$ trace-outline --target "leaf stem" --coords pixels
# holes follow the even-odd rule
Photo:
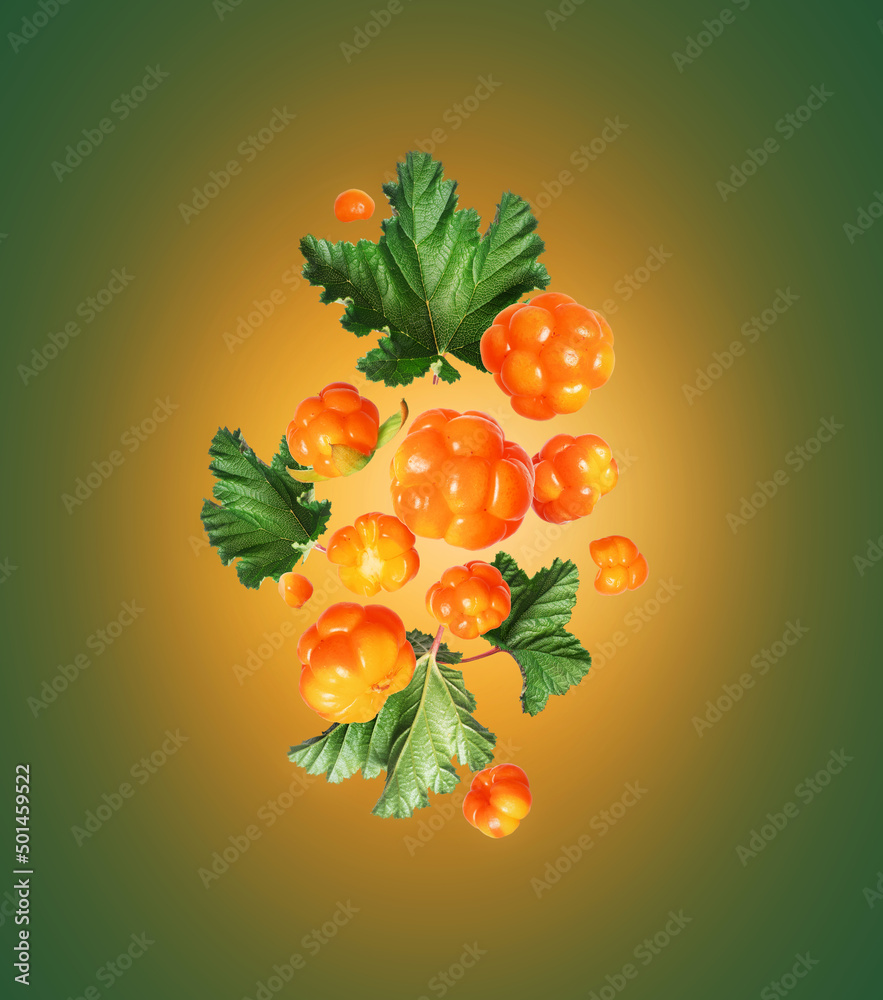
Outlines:
[[[442,624],[439,628],[433,641],[430,651],[430,657],[435,660],[440,646],[442,637],[446,627]]]
[[[472,657],[460,659],[459,663],[465,663],[481,659],[503,651],[498,647],[495,646],[490,650]]]
[[[327,553],[327,549],[322,545],[320,543],[316,542],[313,546],[314,549],[319,552],[325,554]]]

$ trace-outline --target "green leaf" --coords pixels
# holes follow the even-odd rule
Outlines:
[[[430,652],[434,640],[433,636],[418,630],[409,630],[407,634],[407,639],[418,658]],[[462,659],[462,653],[450,650],[446,643],[441,643],[437,651],[437,662],[445,664],[458,664]]]
[[[438,358],[429,365],[429,369],[438,379],[447,383],[453,383],[459,379],[459,373],[443,358]],[[479,366],[484,369],[483,363]],[[479,363],[480,361],[480,352],[479,354]]]
[[[337,783],[350,777],[362,768],[364,777],[375,777],[381,770],[368,771],[368,759],[371,739],[377,718],[366,723],[334,724],[319,736],[307,740],[291,749],[288,756],[291,761],[304,767],[308,774],[326,774],[328,782]]]
[[[440,794],[452,791],[461,780],[451,762],[452,757],[476,772],[492,761],[496,737],[474,719],[475,698],[466,690],[461,672],[431,657],[432,636],[413,631],[407,634],[419,657],[410,685],[387,700],[377,717],[369,722],[334,725],[319,736],[291,748],[288,759],[304,767],[311,774],[325,773],[330,782],[338,782],[360,770],[366,779],[387,771],[385,787],[372,813],[382,817],[408,817],[415,809],[429,806],[428,789]],[[441,646],[438,659],[456,662],[461,655]]]
[[[429,806],[428,789],[443,794],[453,791],[460,779],[451,763],[452,756],[475,772],[492,762],[496,738],[470,715],[475,708],[475,698],[466,690],[461,672],[438,663],[428,655],[422,658],[410,685],[394,697],[396,702],[392,709],[396,719],[392,742],[386,760],[387,779],[382,795],[371,812],[382,817],[408,817],[415,808]]]
[[[289,759],[307,769],[308,773],[315,774],[326,773],[328,782],[336,783],[362,769],[364,778],[373,778],[386,769],[386,762],[378,758],[378,752],[371,753],[371,740],[374,728],[383,710],[378,716],[366,723],[348,724],[334,724],[319,736],[307,740],[290,750]],[[406,636],[418,660],[429,654],[433,643],[433,636],[418,630],[409,630]],[[437,652],[437,662],[456,665],[462,658],[463,654],[450,650],[446,643],[441,643]]]
[[[294,481],[287,470],[301,468],[291,456],[284,438],[270,465],[263,463],[248,446],[239,431],[232,432],[223,427],[214,437],[209,453],[213,460],[209,467],[216,479],[212,493],[217,503],[204,500],[201,517],[211,544],[216,547],[224,566],[238,558],[237,575],[245,587],[257,588],[266,576],[278,580],[281,574],[289,571],[307,553],[324,530],[330,515],[330,501],[315,501],[313,487]]]
[[[508,191],[502,195],[495,218],[483,236],[479,236],[479,217],[473,209],[457,209],[456,182],[444,179],[442,164],[426,153],[410,152],[398,168],[398,182],[382,186],[394,214],[383,222],[379,242],[333,243],[306,235],[299,244],[306,261],[303,272],[311,284],[325,288],[320,301],[345,303],[341,324],[359,337],[378,330],[387,334],[357,365],[369,379],[402,386],[438,366],[438,376],[452,382],[460,375],[444,356],[449,354],[483,371],[478,342],[497,313],[534,289],[547,287],[549,275],[537,259],[545,246],[535,231],[537,223],[526,201]]]
[[[448,383],[456,382],[460,376],[458,371],[441,356],[427,357],[422,346],[418,344],[396,344],[388,337],[381,340],[378,346],[357,361],[357,367],[371,381],[381,381],[390,386],[407,385],[416,378],[432,372]]]
[[[484,634],[484,638],[511,654],[518,663],[523,677],[521,699],[523,711],[535,715],[545,708],[550,695],[561,695],[581,681],[591,667],[591,657],[574,635],[563,629],[571,617],[576,598],[579,579],[577,567],[573,562],[556,558],[551,565],[529,578],[509,554],[500,551],[493,562],[511,588],[511,614],[499,627]]]
[[[406,401],[402,398],[399,410],[382,423],[378,430],[377,449],[383,446],[395,437],[408,418],[409,412]]]

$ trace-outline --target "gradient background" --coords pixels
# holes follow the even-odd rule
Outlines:
[[[12,846],[13,764],[29,760],[33,774],[32,996],[248,998],[297,952],[306,962],[278,996],[441,997],[435,977],[474,942],[487,953],[452,987],[458,1000],[488,996],[588,998],[630,961],[641,971],[623,990],[628,999],[757,997],[806,951],[820,963],[793,990],[802,998],[881,996],[882,909],[862,894],[882,870],[880,605],[883,565],[859,572],[853,560],[881,535],[880,223],[851,244],[842,230],[881,188],[881,6],[752,2],[683,73],[672,59],[722,4],[584,3],[553,31],[542,3],[407,0],[385,29],[348,62],[339,47],[372,18],[370,2],[315,6],[248,0],[220,15],[210,2],[70,2],[18,52],[2,49],[4,139],[0,258],[5,483],[1,557],[17,567],[0,588],[5,640],[4,835]],[[342,591],[318,554],[306,564],[317,594],[300,615],[283,608],[271,583],[247,592],[204,543],[198,512],[211,487],[206,450],[219,424],[236,428],[268,460],[298,401],[331,380],[350,379],[364,349],[298,276],[300,235],[376,239],[386,203],[379,189],[408,149],[441,128],[436,154],[487,223],[504,188],[534,200],[567,168],[576,178],[539,216],[553,288],[606,311],[616,336],[617,373],[578,415],[536,425],[511,413],[488,377],[469,369],[455,386],[410,385],[405,392],[413,414],[434,405],[489,409],[531,451],[555,431],[598,432],[626,459],[620,484],[587,521],[559,533],[530,516],[507,548],[532,572],[560,553],[576,559],[584,580],[571,627],[597,658],[590,678],[535,719],[520,715],[518,669],[502,655],[465,668],[477,713],[531,777],[535,810],[513,838],[490,842],[445,808],[446,798],[406,822],[371,817],[381,782],[303,780],[286,750],[323,727],[299,699],[293,637],[243,683],[233,673],[285,621],[303,627]],[[592,589],[588,541],[616,531],[633,536],[650,559],[651,581],[639,592],[608,600]],[[171,76],[61,183],[50,166],[156,63]],[[136,280],[27,386],[17,371],[121,267]],[[725,203],[716,185],[822,83],[835,95]],[[692,721],[798,618],[809,633],[700,739]],[[83,505],[68,514],[60,499],[152,411],[157,396],[179,407]],[[70,831],[163,742],[166,728],[188,740],[92,838],[78,847]],[[691,406],[682,390],[786,287],[800,299]],[[27,703],[132,599],[144,613],[36,718]],[[353,479],[318,491],[333,498],[332,529],[373,507],[388,509],[387,455]],[[424,540],[420,577],[389,601],[411,626],[430,629],[422,594],[457,553]],[[344,227],[331,214],[335,194],[352,185],[372,191],[379,207],[370,223]],[[188,225],[177,207],[235,156],[243,172]],[[801,813],[746,867],[735,850],[790,799]],[[782,467],[791,481],[736,534],[725,516]],[[261,838],[206,890],[197,873],[252,823]],[[808,806],[794,788],[842,747],[855,760]],[[674,909],[693,921],[645,967],[632,954]],[[222,336],[275,288],[285,302],[232,352]],[[276,106],[298,117],[249,164],[236,146],[268,122]],[[110,988],[95,975],[142,931],[156,943]],[[785,465],[788,451],[814,435],[823,417],[844,425],[800,473]],[[538,899],[532,883],[586,832],[595,846]],[[629,127],[582,173],[569,157],[617,117]],[[637,780],[648,794],[602,837],[591,822]],[[359,913],[313,956],[301,942],[349,900]],[[621,289],[655,246],[673,256],[630,297]],[[450,109],[473,93],[482,74],[500,85],[467,120]],[[15,32],[37,3],[6,3],[2,30]],[[382,413],[392,412],[402,392],[370,386]],[[11,951],[3,952],[3,995],[13,995]],[[12,948],[8,896],[2,898],[3,948]],[[666,605],[652,600],[662,580],[680,588]],[[611,659],[601,652],[619,630],[629,639]],[[268,802],[288,806],[270,827]]]

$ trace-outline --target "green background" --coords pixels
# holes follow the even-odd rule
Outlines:
[[[251,0],[223,11],[206,2],[117,4],[71,0],[17,51],[0,41],[4,137],[0,256],[4,469],[2,558],[14,567],[0,585],[5,645],[2,894],[12,889],[12,766],[28,760],[33,774],[32,997],[250,997],[298,952],[305,959],[279,997],[601,997],[609,975],[628,999],[757,997],[806,953],[819,963],[792,990],[801,999],[881,996],[881,901],[866,893],[882,870],[880,608],[883,566],[854,562],[881,533],[880,222],[850,241],[844,230],[881,189],[883,40],[875,4],[749,3],[682,72],[673,59],[722,7],[708,3],[583,3],[553,27],[542,3],[407,0],[363,50],[341,51],[373,18],[370,2],[307,6]],[[556,554],[573,556],[584,575],[572,628],[597,659],[589,679],[533,720],[519,714],[517,670],[505,656],[479,661],[466,674],[481,719],[531,777],[535,808],[512,838],[485,840],[441,800],[406,822],[371,817],[379,782],[302,780],[285,751],[321,728],[298,696],[294,637],[265,648],[264,633],[298,632],[341,592],[317,555],[306,566],[318,593],[299,616],[282,607],[271,584],[249,593],[203,544],[197,511],[211,487],[206,450],[219,423],[238,428],[268,458],[298,401],[331,380],[354,378],[358,344],[298,276],[300,235],[376,238],[385,203],[379,188],[402,156],[438,128],[436,154],[486,221],[507,187],[537,203],[552,287],[606,312],[617,338],[617,373],[579,414],[542,426],[512,415],[488,376],[470,370],[455,387],[408,386],[412,414],[433,405],[492,410],[529,450],[557,431],[601,433],[620,454],[621,482],[587,522],[553,532],[531,516],[507,548],[532,572]],[[643,590],[606,600],[592,590],[588,541],[616,531],[636,538],[652,572]],[[34,376],[21,373],[116,269],[127,268],[133,281]],[[387,500],[385,458],[333,491],[332,528]],[[388,601],[415,627],[430,628],[421,598],[453,554],[424,542],[419,580]],[[347,228],[330,214],[335,194],[351,185],[371,191],[379,205],[371,224]],[[725,201],[715,185],[772,135],[781,147]],[[234,157],[243,170],[188,223],[178,208]],[[107,116],[115,129],[60,182],[51,165]],[[79,847],[72,829],[128,780],[136,793]],[[736,851],[790,800],[800,813],[746,865]],[[123,121],[109,108],[155,64],[170,75]],[[125,460],[70,514],[61,497],[117,450]],[[787,141],[775,124],[822,84],[834,95]],[[198,873],[251,825],[261,836],[207,888]],[[789,481],[735,532],[726,518],[781,468]],[[750,664],[792,621],[810,630],[763,676]],[[249,163],[236,147],[270,121],[276,107],[297,116]],[[699,736],[694,720],[747,672],[756,684]],[[796,789],[842,748],[853,760],[807,805]],[[129,773],[177,728],[188,740],[141,785]],[[97,974],[141,932],[154,942],[111,987]],[[671,909],[692,921],[644,966],[634,949],[665,926]],[[828,418],[843,426],[800,471],[786,457]],[[783,289],[799,297],[753,344],[741,332]],[[145,610],[98,656],[91,638],[130,600]],[[41,709],[29,701],[82,652],[92,663]],[[683,392],[735,340],[746,348],[698,397]],[[223,337],[276,288],[274,311],[240,344]],[[581,172],[570,156],[602,135],[607,118],[628,126]],[[320,949],[303,942],[349,901],[359,911]],[[594,845],[538,895],[537,881],[585,834]],[[632,782],[648,792],[603,834],[601,816]],[[131,450],[125,435],[167,397],[176,408]],[[485,954],[447,989],[435,979],[475,943]],[[13,995],[10,909],[3,897],[3,995]],[[18,0],[3,5],[4,35],[41,8]],[[364,390],[389,414],[402,393],[373,385]],[[656,272],[639,270],[655,247],[670,255]],[[494,93],[456,110],[486,77]],[[236,671],[253,653],[263,665],[243,681]],[[615,978],[629,961],[640,971],[632,981]]]

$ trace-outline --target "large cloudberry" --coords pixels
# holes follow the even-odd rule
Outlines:
[[[390,695],[405,688],[412,678],[416,663],[415,655],[400,617],[390,609],[380,605],[361,606],[351,602],[342,602],[329,607],[300,638],[297,649],[302,664],[300,691],[305,703],[327,721],[342,723],[366,722],[374,718]]]
[[[478,549],[493,545],[508,537],[518,528],[531,504],[534,474],[531,462],[523,448],[505,439],[501,427],[492,417],[477,411],[458,412],[450,409],[432,409],[417,417],[391,463],[391,493],[396,514],[418,536],[443,539],[452,545],[470,549]]]

